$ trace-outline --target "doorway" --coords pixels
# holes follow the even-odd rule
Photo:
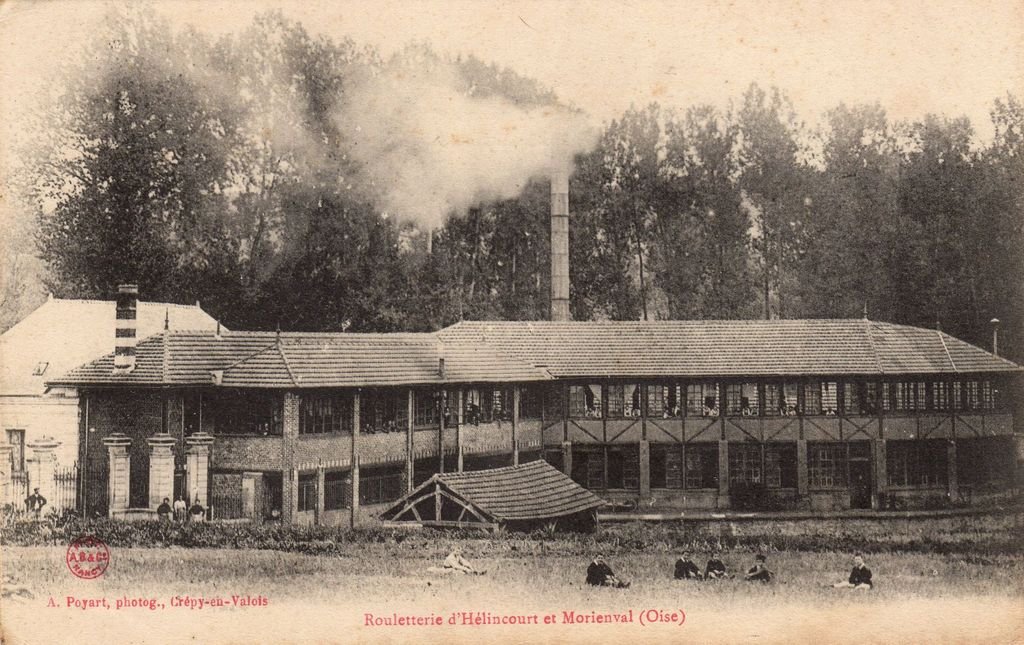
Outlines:
[[[851,508],[858,509],[871,509],[871,485],[872,481],[871,472],[871,463],[869,459],[863,458],[850,459],[849,465]]]

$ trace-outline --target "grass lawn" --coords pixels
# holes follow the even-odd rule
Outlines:
[[[588,556],[495,550],[484,541],[465,540],[464,555],[489,572],[484,577],[429,575],[426,567],[439,563],[435,549],[424,549],[417,542],[349,544],[340,554],[327,556],[255,550],[159,548],[113,548],[110,569],[98,581],[73,578],[63,564],[64,547],[3,547],[2,570],[35,594],[33,599],[6,601],[0,609],[5,633],[13,642],[378,642],[585,641],[606,640],[754,642],[1011,642],[1024,639],[1024,558],[1013,554],[981,558],[915,553],[870,554],[868,564],[875,573],[876,588],[868,593],[829,589],[826,584],[846,578],[850,554],[791,552],[770,554],[769,566],[778,573],[778,581],[768,585],[732,580],[705,583],[671,580],[674,554],[633,551],[610,555],[610,565],[633,586],[625,591],[583,585]],[[228,598],[233,595],[266,597],[267,606],[186,608],[170,606],[175,596]],[[473,612],[482,619],[537,616],[538,625],[447,625],[453,612]],[[366,626],[367,613],[390,620],[394,613],[444,621],[442,626]],[[622,624],[566,623],[566,611],[578,616],[624,614],[633,621]],[[750,566],[751,551],[724,552],[724,560],[734,571]],[[107,599],[110,609],[66,607],[67,597]],[[153,601],[155,608],[114,609],[117,599]],[[684,622],[649,623],[653,616],[671,621],[672,612]],[[51,596],[58,607],[48,607]]]

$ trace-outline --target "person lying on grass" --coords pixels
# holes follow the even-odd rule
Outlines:
[[[691,560],[689,552],[684,551],[679,559],[675,562],[674,579],[701,579],[701,574],[697,565]]]
[[[868,590],[873,587],[871,570],[864,563],[863,556],[859,553],[855,553],[853,560],[853,567],[847,581],[835,583],[833,588],[849,588],[861,590]]]
[[[755,564],[747,572],[745,576],[745,580],[750,581],[759,581],[765,583],[769,582],[774,578],[774,573],[766,567],[766,555],[762,554],[757,554],[755,558]]]
[[[704,578],[708,580],[722,579],[730,576],[728,575],[724,562],[720,559],[720,555],[718,551],[713,551],[711,557],[708,561],[705,569]]]
[[[455,546],[445,559],[442,567],[447,570],[453,570],[467,574],[482,575],[487,571],[477,569],[467,560],[462,555],[462,550],[460,546]]]
[[[621,581],[615,576],[611,568],[605,561],[602,554],[598,554],[588,566],[586,580],[587,584],[595,586],[608,586],[618,588],[628,588],[631,583]]]

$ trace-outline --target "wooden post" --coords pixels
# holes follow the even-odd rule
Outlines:
[[[352,425],[351,464],[351,495],[350,528],[355,528],[358,522],[359,504],[359,451],[360,419],[360,392],[358,389],[353,392],[353,402],[352,413],[353,421]]]
[[[641,439],[638,444],[639,458],[639,495],[641,500],[646,502],[650,500],[650,449],[649,442],[645,439]]]
[[[444,392],[442,389],[440,393],[435,392],[436,399],[435,404],[438,414],[438,473],[444,473],[444,435],[445,430],[444,411]]]
[[[415,410],[413,389],[409,388],[407,392],[407,417],[406,440],[406,489],[407,493],[412,491],[414,487],[415,474],[414,453],[414,414]]]
[[[518,431],[517,429],[519,417],[520,393],[520,387],[517,385],[513,387],[513,399],[512,430],[512,461],[513,465],[519,465],[519,454]]]
[[[797,442],[797,489],[798,497],[803,498],[809,494],[808,450],[807,440],[800,438]]]
[[[316,486],[317,496],[315,510],[314,525],[320,525],[323,523],[323,519],[325,508],[325,468],[320,464],[316,470]]]
[[[461,473],[464,469],[463,440],[462,431],[464,423],[464,392],[462,388],[458,389],[456,398],[457,404],[456,418],[457,420],[457,440],[458,444],[457,451],[457,471]]]
[[[956,501],[959,497],[958,475],[957,462],[957,445],[955,439],[947,439],[947,465],[948,493],[950,501]]]

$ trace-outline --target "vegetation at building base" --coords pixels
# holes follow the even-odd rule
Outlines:
[[[445,557],[454,540],[473,545],[475,554],[497,556],[557,555],[587,557],[596,553],[674,553],[684,548],[698,553],[717,549],[729,552],[782,551],[961,554],[969,559],[1003,555],[1024,555],[1024,532],[1019,511],[1000,518],[984,516],[950,519],[916,519],[884,518],[870,524],[823,520],[801,521],[797,527],[771,521],[748,528],[726,521],[709,521],[703,525],[635,523],[604,525],[589,533],[555,531],[552,527],[525,533],[503,531],[412,529],[375,526],[356,529],[285,525],[277,523],[176,523],[156,521],[125,522],[106,519],[83,520],[72,515],[38,521],[19,521],[0,526],[0,544],[24,546],[66,544],[80,535],[91,535],[116,548],[159,547],[259,549],[320,555],[365,557],[367,548],[393,549],[422,556]]]
[[[557,104],[554,93],[515,72],[470,57],[449,61],[413,47],[386,62],[371,48],[319,38],[278,14],[263,15],[243,31],[213,41],[200,33],[178,32],[144,9],[113,25],[79,67],[70,68],[61,94],[30,128],[41,136],[26,153],[17,193],[26,212],[37,215],[39,253],[48,266],[47,286],[61,297],[108,297],[118,281],[139,282],[146,300],[197,301],[233,329],[380,331],[434,329],[460,319],[545,319],[548,306],[548,185],[544,176],[524,183],[517,198],[486,200],[436,229],[430,255],[423,234],[406,219],[385,215],[374,196],[390,180],[354,161],[355,133],[334,115],[361,74],[404,65],[451,65],[459,93],[533,107]],[[991,142],[980,143],[975,133],[987,127],[958,118],[928,116],[912,122],[893,121],[878,105],[839,105],[817,127],[801,123],[785,93],[752,86],[727,109],[701,105],[676,110],[654,104],[630,110],[603,126],[594,149],[578,158],[570,189],[572,309],[575,319],[811,317],[869,317],[943,330],[985,347],[989,340],[988,319],[1002,319],[1009,357],[1024,361],[1024,283],[1019,250],[1024,244],[1020,213],[1024,199],[1024,108],[1017,96],[993,97]]]

